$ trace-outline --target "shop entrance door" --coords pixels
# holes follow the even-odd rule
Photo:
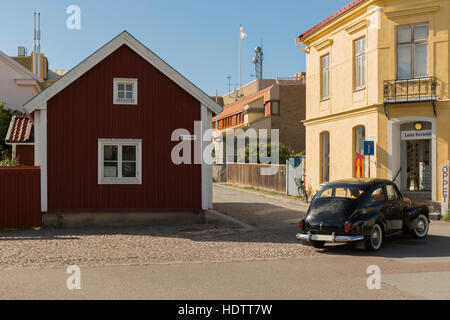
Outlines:
[[[407,191],[431,191],[432,184],[431,157],[431,140],[410,140],[406,142],[406,148],[407,152],[406,157],[406,165],[407,171],[405,185]]]

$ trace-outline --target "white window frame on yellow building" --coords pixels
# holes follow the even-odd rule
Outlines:
[[[404,25],[400,25],[395,28],[396,50],[396,75],[397,79],[412,79],[422,77],[427,77],[429,74],[428,68],[429,62],[429,36],[430,38],[429,29],[429,23],[428,22],[424,23],[410,24]],[[399,54],[400,46],[407,46],[407,45],[411,46],[410,51],[410,73],[409,77],[400,77],[399,70],[399,60],[400,56]],[[416,60],[415,53],[415,47],[418,45],[423,45],[426,44],[426,67],[425,65],[426,74],[422,75],[416,75],[415,64]],[[414,35],[414,31],[416,27],[422,27],[427,26],[427,36],[426,40],[415,40]],[[409,42],[399,42],[398,36],[399,34],[399,30],[403,28],[407,28],[410,27],[411,37]]]
[[[367,38],[365,35],[353,40],[353,58],[354,56],[353,65],[353,90],[356,91],[363,90],[366,88],[367,66]],[[357,52],[357,42],[364,40],[362,50],[363,51]],[[360,77],[358,82],[358,61],[362,59],[362,63],[360,73]]]
[[[321,87],[320,93],[321,101],[324,101],[330,99],[330,95],[331,71],[331,54],[328,52],[320,56],[320,89]],[[324,73],[327,72],[328,79],[327,84],[328,93],[326,96],[324,93]],[[326,69],[326,71],[323,65],[324,61],[323,61],[325,57],[328,57],[328,65]]]

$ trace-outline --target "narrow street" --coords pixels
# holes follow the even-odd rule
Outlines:
[[[214,185],[215,209],[242,222],[238,224],[225,223],[208,216],[208,225],[194,225],[188,228],[161,228],[147,227],[96,229],[73,229],[7,232],[0,233],[0,299],[375,299],[450,299],[450,223],[432,222],[429,238],[422,241],[401,237],[388,239],[381,250],[375,253],[345,245],[330,245],[318,250],[301,244],[295,239],[298,218],[305,214],[306,206],[281,197],[277,199],[270,195]],[[66,283],[68,276],[66,268],[77,264],[81,271],[81,290],[67,290]],[[369,266],[378,266],[381,272],[381,289],[369,290],[367,284]],[[246,224],[253,228],[242,228]]]

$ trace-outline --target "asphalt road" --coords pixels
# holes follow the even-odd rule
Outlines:
[[[69,290],[65,284],[69,276],[64,268],[21,268],[13,270],[0,270],[0,299],[257,299],[450,299],[450,224],[433,222],[431,226],[430,236],[421,242],[403,236],[387,240],[381,251],[373,254],[360,249],[342,245],[331,245],[313,255],[299,257],[253,261],[214,262],[172,263],[139,265],[81,266],[80,290]],[[273,234],[277,241],[284,241],[291,246],[303,246],[295,241],[297,219],[305,213],[305,207],[288,201],[271,199],[254,193],[214,186],[215,208],[255,228],[250,232]],[[367,284],[370,266],[377,266],[381,273],[381,289],[368,289]]]
[[[418,240],[402,235],[391,237],[386,240],[381,250],[375,253],[366,252],[361,246],[353,246],[342,244],[328,245],[322,250],[317,250],[322,254],[318,257],[305,257],[299,261],[299,267],[303,268],[307,261],[313,260],[316,267],[326,264],[330,266],[335,270],[343,270],[343,275],[356,277],[363,276],[367,277],[367,268],[372,265],[380,266],[382,283],[386,286],[399,289],[402,294],[407,294],[419,299],[450,299],[450,223],[432,221],[428,238],[422,240]],[[281,198],[274,199],[259,195],[253,191],[235,189],[214,185],[214,200],[216,209],[242,221],[264,230],[272,232],[290,242],[297,232],[297,222],[299,218],[306,214],[307,207],[293,204]],[[336,289],[337,283],[329,279],[317,269],[317,273],[325,277],[329,285],[324,284],[323,288]],[[366,298],[355,291],[350,295],[354,298]],[[340,298],[345,296],[349,293],[342,288]],[[395,298],[402,299],[400,295]]]

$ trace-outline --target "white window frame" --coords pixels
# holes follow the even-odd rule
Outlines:
[[[118,105],[137,105],[138,103],[138,79],[126,78],[114,78],[113,81],[113,104]],[[133,85],[133,99],[120,99],[118,96],[118,87],[120,84],[127,85]]]
[[[428,77],[429,51],[429,43],[430,31],[428,23],[424,23],[420,24],[415,24],[400,26],[396,28],[396,35],[397,67],[397,79],[407,79],[424,78]],[[410,73],[409,77],[400,77],[399,71],[400,53],[400,46],[410,46]],[[415,47],[418,45],[426,45],[427,53],[425,64],[427,71],[425,75],[417,75],[417,71],[415,65],[416,61],[415,52]],[[416,40],[414,37],[414,32],[416,27],[427,27],[427,35],[426,39],[420,39]],[[408,28],[410,29],[411,37],[409,41],[405,42],[400,42],[399,37],[399,30]]]
[[[98,184],[142,184],[142,139],[98,139]],[[104,146],[108,146],[110,145],[118,146],[118,177],[111,178],[107,177],[104,177]],[[122,146],[136,146],[136,177],[121,177],[122,173]]]
[[[354,40],[353,46],[354,50],[354,90],[360,90],[365,89],[366,85],[366,72],[367,68],[366,55],[366,36]],[[360,48],[360,52],[357,51],[359,42],[363,44]]]
[[[320,80],[321,84],[319,85],[321,86],[320,93],[321,97],[321,101],[330,99],[330,67],[331,57],[330,53],[329,53],[322,55],[320,58],[320,67],[321,71]],[[324,66],[324,58],[328,58],[328,65]],[[325,83],[325,74],[327,78]],[[325,87],[326,84],[326,89]]]

